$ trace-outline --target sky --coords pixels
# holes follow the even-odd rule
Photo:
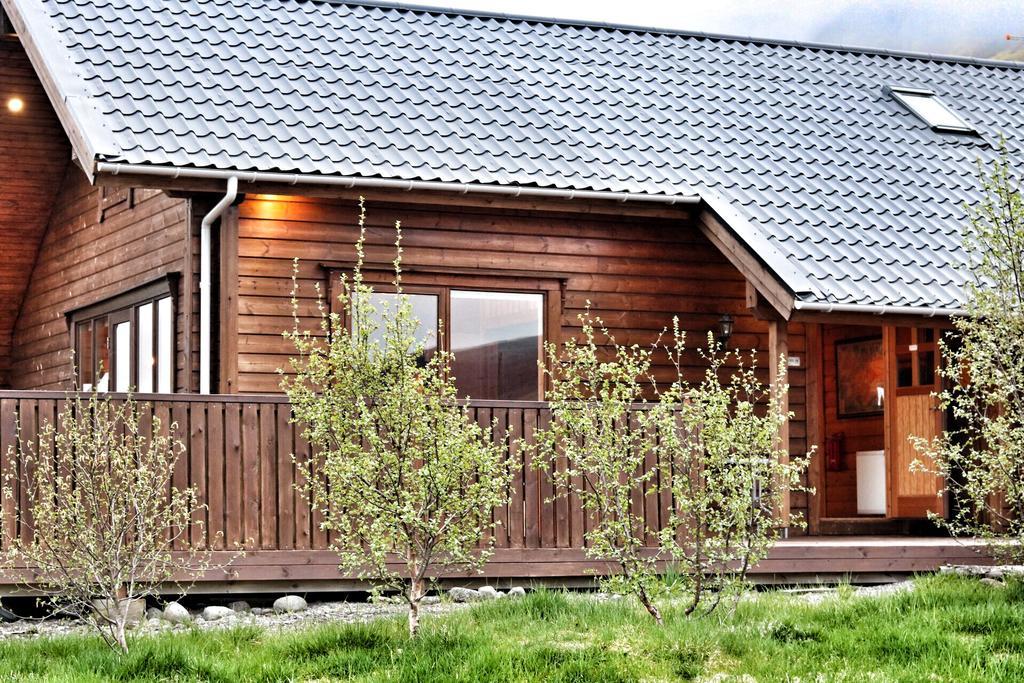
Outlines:
[[[1024,51],[1024,41],[1005,41],[1006,33],[1024,35],[1024,0],[630,0],[626,2],[601,0],[448,0],[443,5],[497,12],[578,19],[740,35],[988,57],[1004,52]]]

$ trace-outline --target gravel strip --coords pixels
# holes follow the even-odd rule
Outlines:
[[[311,604],[305,611],[290,613],[258,612],[239,613],[212,621],[194,617],[190,623],[174,625],[161,619],[148,619],[132,630],[136,634],[149,634],[165,632],[184,632],[196,628],[203,630],[225,629],[243,626],[256,626],[270,632],[282,631],[331,623],[364,623],[383,618],[405,617],[407,607],[401,604],[358,602],[324,602]],[[0,623],[0,641],[10,639],[59,636],[72,634],[87,635],[94,633],[91,627],[76,619],[25,620],[9,623]],[[439,602],[421,606],[421,615],[441,615],[469,607],[469,605]]]

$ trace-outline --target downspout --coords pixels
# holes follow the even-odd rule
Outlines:
[[[200,356],[199,363],[200,383],[199,390],[200,394],[209,394],[211,390],[211,283],[212,258],[211,249],[213,224],[236,199],[238,188],[238,176],[229,176],[227,180],[226,194],[202,219],[200,233],[200,328],[199,332]]]

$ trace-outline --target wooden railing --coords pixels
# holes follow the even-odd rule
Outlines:
[[[186,445],[173,478],[176,487],[194,486],[204,507],[194,520],[198,523],[190,531],[191,541],[214,549],[279,550],[320,550],[329,548],[330,538],[320,527],[320,518],[300,491],[310,472],[308,464],[311,447],[301,436],[301,426],[291,423],[291,407],[283,395],[174,395],[140,395],[136,397],[143,423],[150,424],[155,416]],[[531,443],[536,429],[546,424],[551,414],[545,402],[475,401],[470,410],[480,424],[496,422],[495,439],[509,431],[506,459],[513,476],[508,504],[496,510],[495,546],[500,549],[582,549],[588,520],[576,496],[556,496],[552,476],[533,467],[519,442]],[[10,473],[20,466],[17,450],[19,423],[23,440],[35,439],[44,423],[55,421],[66,395],[56,392],[0,392],[0,472]],[[633,502],[646,518],[650,529],[658,529],[666,513],[668,500],[637,490]],[[3,500],[3,524],[6,532],[24,534],[25,530],[16,528],[15,500]]]

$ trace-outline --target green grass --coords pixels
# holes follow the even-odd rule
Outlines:
[[[660,630],[629,602],[601,603],[556,592],[538,592],[520,600],[489,603],[444,617],[425,617],[422,637],[413,643],[405,636],[404,622],[392,619],[367,625],[327,626],[273,635],[251,627],[221,632],[191,632],[139,638],[128,656],[119,658],[95,638],[71,637],[0,643],[0,680],[95,681],[242,681],[341,680],[410,682],[453,681],[518,681],[583,682],[704,680],[727,681],[1024,681],[1024,584],[995,589],[971,580],[943,576],[920,579],[918,590],[881,599],[843,598],[814,606],[781,594],[766,594],[740,604],[735,613],[687,619],[678,610],[666,609],[666,626]]]

